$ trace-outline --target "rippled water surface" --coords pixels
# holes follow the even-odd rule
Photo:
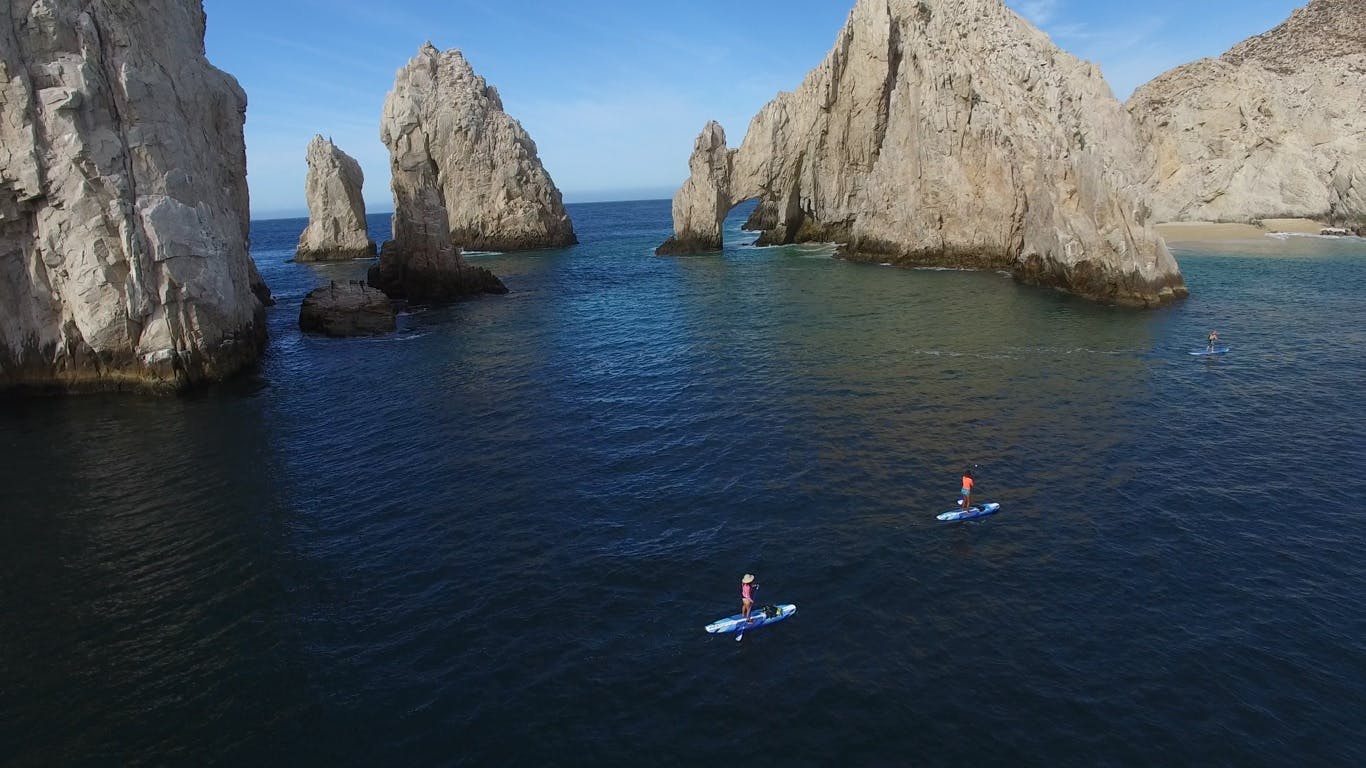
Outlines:
[[[1173,309],[1143,313],[1099,307],[989,273],[902,270],[836,262],[826,248],[748,249],[733,217],[725,255],[663,260],[650,254],[669,229],[668,202],[571,206],[583,246],[559,251],[471,257],[501,275],[513,293],[404,315],[395,337],[337,341],[298,334],[299,300],[321,281],[362,276],[366,262],[314,267],[287,263],[304,221],[256,222],[255,257],[276,294],[270,351],[258,374],[182,400],[91,397],[0,404],[4,496],[0,553],[0,764],[696,765],[732,761],[763,765],[1366,765],[1366,632],[1365,481],[1366,245],[1301,238],[1178,250],[1194,297]],[[746,571],[760,575],[760,602],[796,602],[796,617],[736,641],[704,634],[703,624],[737,610],[737,579]],[[980,463],[979,488],[1004,511],[975,524],[943,525],[964,462]],[[1234,350],[1222,360],[1187,355],[1213,327]]]

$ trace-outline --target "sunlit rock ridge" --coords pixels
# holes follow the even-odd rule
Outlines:
[[[221,379],[255,362],[265,341],[263,302],[270,298],[248,254],[248,197],[243,129],[246,97],[234,78],[208,64],[204,51],[205,16],[199,0],[12,0],[0,12],[0,388],[176,390],[195,383]]]
[[[762,244],[834,240],[846,258],[910,265],[941,265],[1010,270],[1020,281],[1053,286],[1100,301],[1139,306],[1161,305],[1188,293],[1175,261],[1148,219],[1145,193],[1137,177],[1139,154],[1131,121],[1096,68],[1061,51],[1047,37],[996,0],[858,0],[833,49],[794,92],[780,94],[754,118],[739,150],[727,150],[721,126],[709,124],[694,147],[690,178],[674,199],[674,237],[660,248],[662,255],[712,250],[720,246],[720,220],[735,203],[757,197],[761,205],[750,223],[763,229]]]
[[[1277,28],[1244,41],[1219,58],[1200,60],[1165,73],[1137,91],[1128,103],[1146,150],[1145,166],[1156,220],[1242,222],[1273,217],[1304,217],[1366,224],[1366,3],[1361,0],[1314,0]]]

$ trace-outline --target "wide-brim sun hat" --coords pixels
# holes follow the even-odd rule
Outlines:
[[[755,576],[751,574],[745,574],[742,578],[742,583],[747,584],[754,582]]]

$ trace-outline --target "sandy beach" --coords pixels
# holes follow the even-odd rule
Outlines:
[[[1157,229],[1168,243],[1188,243],[1259,239],[1269,234],[1280,232],[1303,234],[1317,234],[1327,225],[1308,219],[1266,219],[1260,225],[1229,223],[1197,222],[1175,222],[1157,225]]]

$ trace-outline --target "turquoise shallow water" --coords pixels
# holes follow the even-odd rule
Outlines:
[[[582,245],[561,251],[472,257],[504,278],[513,294],[405,314],[394,338],[340,341],[300,336],[295,326],[301,296],[322,280],[360,276],[366,263],[314,267],[286,263],[303,221],[256,222],[253,253],[277,295],[270,351],[258,374],[182,400],[90,398],[3,403],[0,418],[6,500],[0,562],[0,762],[15,765],[90,763],[694,764],[730,759],[776,765],[1360,765],[1366,753],[1356,714],[1366,710],[1366,590],[1362,381],[1366,368],[1366,246],[1303,238],[1177,250],[1194,297],[1171,309],[1145,313],[1103,308],[989,273],[902,270],[836,262],[825,248],[747,249],[732,217],[730,246],[722,256],[659,260],[650,253],[670,228],[668,202],[572,206]],[[758,573],[761,601],[797,603],[799,614],[740,643],[703,634],[703,624],[737,610],[737,579]],[[944,527],[932,518],[952,505],[962,464],[981,463],[980,489],[1005,509],[981,523]],[[1187,355],[1213,327],[1234,351],[1220,360]]]

